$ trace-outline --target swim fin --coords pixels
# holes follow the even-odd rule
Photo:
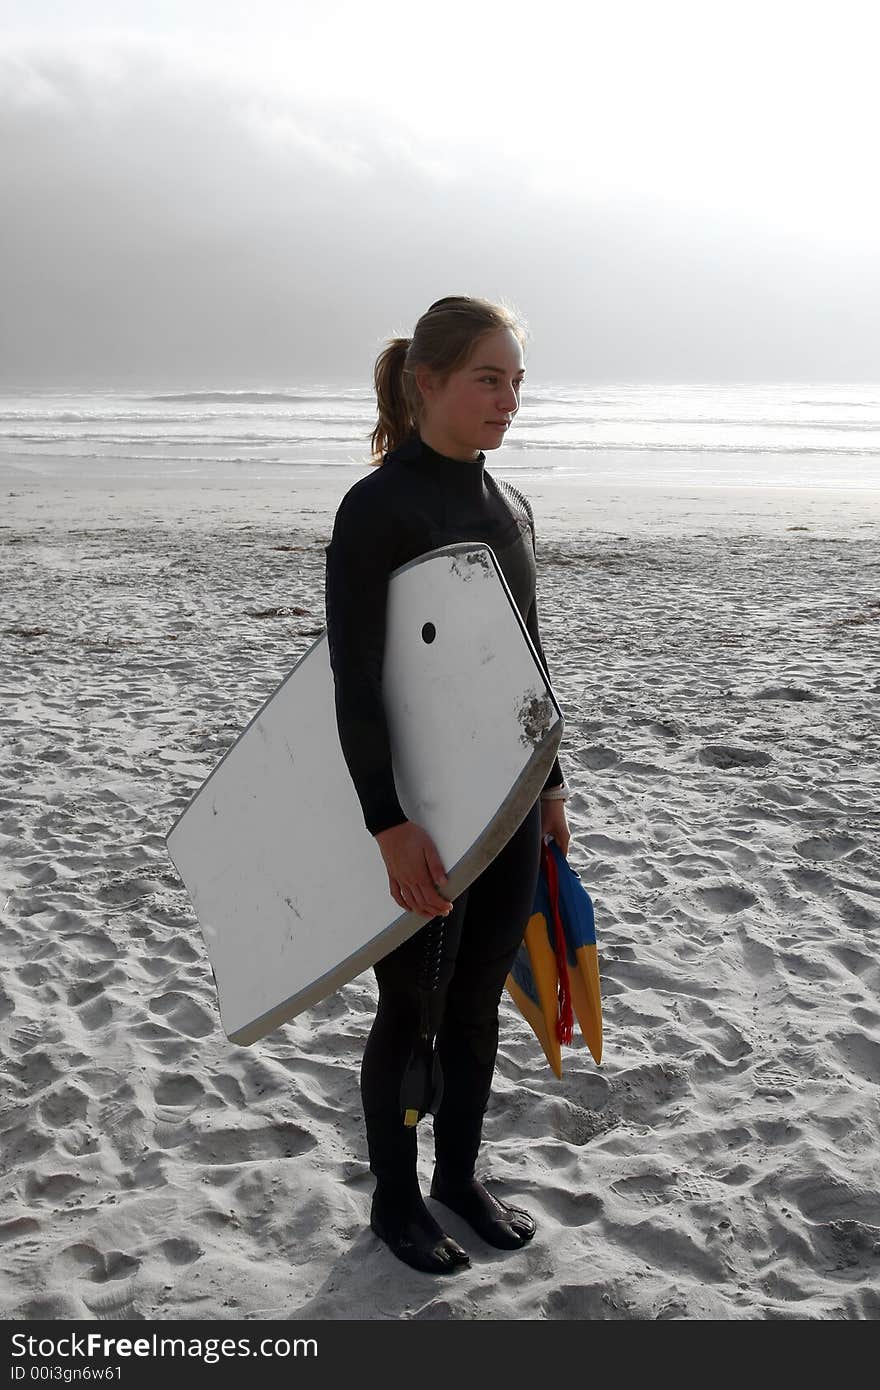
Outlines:
[[[602,1060],[602,1023],[601,990],[592,899],[554,840],[553,835],[543,837],[541,864],[533,907],[522,943],[505,982],[509,994],[533,1030],[556,1077],[562,1078],[561,1042],[566,1031],[562,1017],[562,965],[557,925],[562,927],[566,991],[569,996],[568,1020],[573,1015],[597,1065]]]

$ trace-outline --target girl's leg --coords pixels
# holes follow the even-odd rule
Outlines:
[[[498,1008],[504,983],[524,935],[534,901],[540,861],[540,802],[536,802],[512,838],[469,889],[454,971],[447,989],[437,1045],[444,1076],[443,1101],[434,1120],[436,1167],[432,1194],[465,1216],[491,1244],[514,1249],[534,1234],[535,1224],[527,1213],[497,1201],[475,1178],[474,1170],[481,1142],[483,1120],[490,1094],[498,1043]]]
[[[442,1230],[424,1203],[417,1179],[417,1128],[404,1126],[400,1100],[401,1081],[419,1027],[419,1002],[418,985],[428,930],[435,926],[436,918],[374,966],[380,992],[376,1016],[364,1050],[360,1080],[371,1170],[377,1178],[371,1213],[371,1226],[399,1258],[414,1267],[431,1272],[449,1272],[469,1262],[466,1251]],[[443,946],[438,987],[432,998],[435,1025],[441,1016],[447,987],[453,973],[468,892],[461,894],[449,916],[443,920]]]

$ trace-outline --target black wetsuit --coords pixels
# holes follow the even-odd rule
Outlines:
[[[446,543],[479,540],[490,544],[546,671],[537,618],[534,526],[531,505],[517,489],[487,472],[483,452],[473,462],[446,458],[415,436],[388,454],[381,465],[353,485],[340,502],[326,556],[326,616],[340,742],[369,830],[374,834],[406,820],[395,790],[381,688],[387,582],[394,568]],[[500,995],[533,906],[540,856],[540,804],[537,800],[516,832],[482,874],[457,899],[443,923],[443,945],[438,984],[433,1000],[436,1045],[444,1076],[443,1100],[433,1121],[437,1164],[451,1181],[463,1182],[473,1175],[496,1057]],[[371,1167],[380,1190],[416,1197],[416,1129],[402,1124],[400,1083],[418,1027],[418,979],[427,937],[436,917],[375,965],[380,1005],[362,1057],[361,1086]],[[563,776],[557,758],[544,786],[561,785]]]
[[[470,462],[444,458],[416,437],[385,456],[383,464],[354,484],[339,503],[330,544],[326,549],[326,613],[330,660],[334,675],[337,723],[343,752],[361,804],[366,827],[373,834],[407,820],[396,793],[381,688],[387,584],[390,573],[400,565],[450,542],[482,540],[491,546],[546,671],[536,610],[534,524],[530,503],[516,488],[485,470],[485,454]],[[564,778],[556,759],[544,786],[559,786]]]

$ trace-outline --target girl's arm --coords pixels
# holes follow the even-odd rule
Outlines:
[[[407,820],[398,798],[393,775],[390,741],[382,696],[381,681],[385,639],[387,588],[390,574],[396,566],[393,516],[356,483],[343,498],[337,511],[330,543],[326,548],[325,603],[330,662],[334,678],[336,718],[342,750],[360,802],[366,827],[373,835]]]

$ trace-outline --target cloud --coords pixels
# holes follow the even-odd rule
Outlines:
[[[162,43],[126,40],[85,56],[60,47],[6,55],[0,66],[0,147],[8,209],[0,233],[5,320],[2,366],[6,372],[85,360],[106,366],[124,356],[133,370],[202,361],[209,372],[227,363],[232,371],[306,366],[337,338],[352,304],[373,300],[368,284],[423,272],[422,254],[442,255],[442,234],[433,245],[429,213],[439,214],[444,191],[443,171],[422,162],[408,133],[369,121],[356,109],[318,107],[212,70],[201,70]]]
[[[422,132],[362,97],[297,92],[292,78],[265,80],[175,41],[116,35],[90,41],[34,39],[9,45],[0,58],[0,151],[7,213],[0,223],[0,378],[8,382],[255,384],[296,380],[367,380],[381,339],[409,327],[428,302],[450,292],[503,296],[520,304],[532,326],[538,376],[646,379],[858,378],[873,360],[880,290],[876,269],[855,262],[844,272],[829,250],[762,227],[752,208],[722,220],[711,209],[637,188],[608,199],[574,177],[570,189],[543,187],[540,159],[522,160],[515,146]]]

